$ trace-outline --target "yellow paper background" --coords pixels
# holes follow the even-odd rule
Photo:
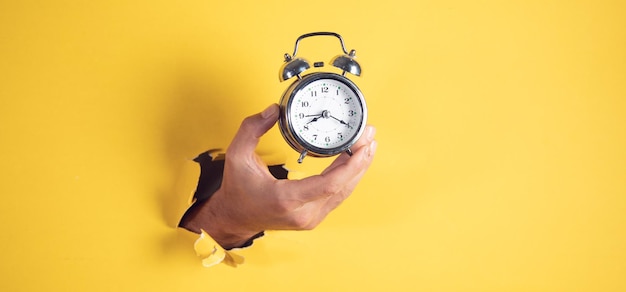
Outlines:
[[[538,291],[626,291],[626,49],[626,6],[620,1],[286,1],[262,1],[4,1],[0,6],[0,270],[2,291]],[[283,53],[292,51],[296,37],[311,31],[336,31],[344,36],[348,49],[356,49],[364,76],[352,79],[363,89],[370,111],[369,122],[377,126],[379,146],[374,164],[352,196],[316,230],[308,232],[272,232],[243,252],[247,262],[237,269],[222,265],[206,269],[193,254],[193,240],[172,229],[194,182],[197,169],[188,159],[209,148],[226,147],[243,118],[277,101],[288,84],[277,82]],[[302,168],[292,163],[297,157],[274,128],[263,140],[258,150],[304,173],[314,173],[330,161],[307,158]],[[328,37],[304,42],[299,54],[311,61],[326,61],[340,52],[338,42]]]

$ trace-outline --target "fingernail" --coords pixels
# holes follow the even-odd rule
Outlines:
[[[376,151],[377,147],[377,142],[378,141],[374,140],[370,143],[368,150],[368,157],[370,157],[374,155]]]
[[[272,104],[264,110],[261,114],[262,118],[267,119],[273,116],[277,113],[278,107],[274,104]]]

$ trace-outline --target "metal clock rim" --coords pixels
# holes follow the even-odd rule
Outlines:
[[[342,152],[349,151],[351,146],[360,138],[365,128],[364,125],[367,120],[367,106],[363,94],[356,84],[344,76],[330,72],[314,72],[306,75],[292,83],[285,92],[282,97],[280,102],[281,114],[279,120],[282,135],[285,139],[296,151],[301,152],[306,150],[308,155],[319,157],[327,157],[336,155]],[[321,79],[331,79],[339,81],[345,84],[355,93],[361,106],[363,117],[358,127],[357,133],[349,140],[344,143],[340,146],[329,149],[322,148],[312,145],[295,134],[295,130],[290,120],[290,106],[294,99],[295,94],[307,85]]]

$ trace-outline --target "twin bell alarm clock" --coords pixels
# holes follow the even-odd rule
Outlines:
[[[281,82],[289,79],[296,78],[281,96],[280,103],[279,128],[282,135],[289,145],[300,154],[298,161],[300,164],[306,156],[321,157],[329,157],[345,152],[352,156],[351,146],[360,138],[365,128],[367,117],[367,107],[362,93],[355,83],[346,77],[346,72],[360,77],[361,69],[359,63],[355,60],[356,50],[346,51],[343,39],[339,34],[331,32],[316,32],[302,35],[297,38],[293,55],[284,54],[285,62],[280,69],[279,78]],[[331,65],[342,70],[341,74],[330,72],[316,72],[304,74],[311,67],[309,62],[303,58],[297,57],[299,43],[303,39],[317,36],[331,36],[339,39],[343,53],[330,60]],[[313,67],[320,68],[324,66],[324,62],[315,62]]]

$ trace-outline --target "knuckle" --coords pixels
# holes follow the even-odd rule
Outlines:
[[[254,126],[254,119],[251,117],[247,117],[243,119],[240,125],[239,131],[245,136],[247,136],[251,133]]]
[[[286,198],[282,196],[278,195],[272,198],[271,211],[275,214],[284,217],[290,216],[292,214],[298,209],[302,207],[304,203],[302,201],[292,198]]]
[[[271,206],[272,212],[276,214],[283,215],[288,214],[294,209],[293,205],[294,204],[289,201],[283,200],[276,200]]]
[[[314,228],[315,226],[311,224],[311,217],[305,214],[297,214],[299,215],[291,216],[290,219],[290,224],[292,228],[299,230],[310,230]]]
[[[323,195],[328,196],[332,196],[337,194],[341,192],[342,188],[342,184],[336,181],[330,181],[325,184],[322,190],[323,191]]]
[[[302,210],[302,204],[299,202],[291,200],[279,200],[274,203],[272,207],[272,212],[281,219],[280,219],[283,223],[288,229],[299,230],[309,230],[316,226],[312,224],[314,218],[312,214],[306,210]]]

